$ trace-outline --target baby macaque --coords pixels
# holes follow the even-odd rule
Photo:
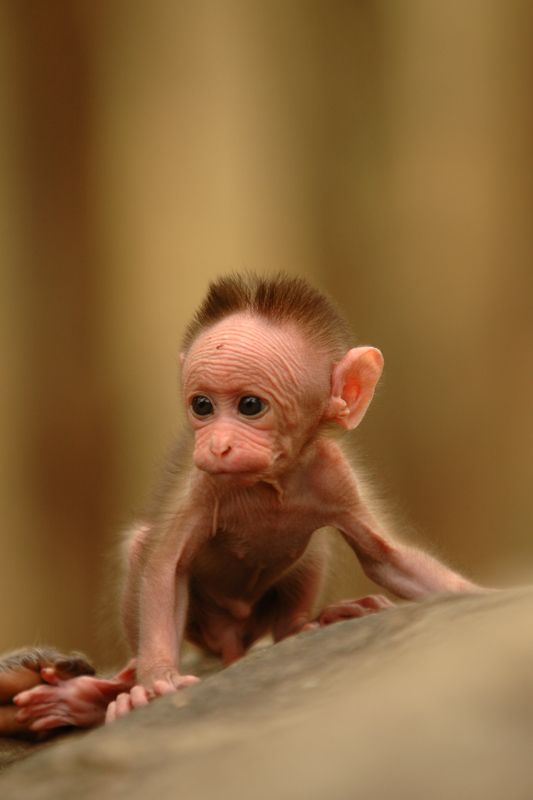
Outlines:
[[[327,566],[328,552],[314,532],[325,526],[334,526],[350,545],[368,577],[401,599],[417,600],[437,592],[477,592],[479,588],[418,549],[395,541],[376,519],[362,495],[359,477],[344,453],[337,432],[356,428],[365,414],[382,371],[383,357],[375,347],[352,347],[349,327],[330,300],[301,278],[232,276],[215,281],[185,334],[181,358],[183,395],[189,422],[172,449],[167,466],[144,518],[132,533],[122,609],[124,632],[135,658],[136,684],[120,694],[107,711],[111,721],[152,698],[198,681],[180,669],[180,649],[185,638],[229,664],[240,658],[257,639],[270,632],[275,642],[309,628],[386,609],[393,604],[380,594],[333,604],[313,617],[313,609]],[[55,690],[67,706],[81,679],[74,679],[56,687],[39,687],[16,697],[22,719],[46,727]]]

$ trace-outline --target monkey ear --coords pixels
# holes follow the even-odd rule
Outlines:
[[[180,355],[180,365],[183,366],[186,357],[186,353],[185,352],[181,352]]]
[[[374,390],[382,372],[383,366],[383,357],[380,351],[371,347],[352,348],[338,364],[334,364],[331,380],[331,395],[324,414],[324,419],[333,421],[347,430],[355,428],[362,419],[373,396]]]

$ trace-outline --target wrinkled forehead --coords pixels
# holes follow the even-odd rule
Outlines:
[[[223,380],[245,380],[250,379],[277,383],[285,381],[298,385],[312,377],[316,367],[312,349],[294,324],[276,325],[262,318],[246,313],[240,313],[228,317],[202,332],[192,344],[183,361],[183,379],[186,384],[192,376],[202,375]]]

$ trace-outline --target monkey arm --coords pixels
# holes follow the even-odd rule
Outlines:
[[[403,545],[381,542],[377,545],[383,550],[377,558],[354,548],[357,552],[367,576],[402,599],[419,600],[431,594],[441,593],[478,592],[482,589],[417,548]]]
[[[484,590],[443,565],[439,561],[415,547],[395,541],[373,515],[361,492],[357,478],[340,449],[335,443],[329,442],[323,450],[320,477],[324,495],[323,502],[336,510],[332,515],[330,523],[339,530],[357,556],[366,575],[376,583],[402,599],[417,600],[434,593],[479,592]]]
[[[202,515],[183,512],[176,516],[163,532],[152,531],[154,542],[147,542],[151,549],[150,558],[146,559],[140,579],[140,587],[138,627],[137,676],[139,684],[151,691],[158,680],[177,688],[198,680],[192,676],[182,676],[179,671],[179,657],[187,618],[189,594],[188,585],[188,567],[209,535],[209,527]]]
[[[481,588],[445,566],[431,556],[414,547],[394,542],[371,515],[367,509],[358,504],[353,512],[347,516],[337,527],[356,554],[366,575],[376,583],[400,598],[410,600],[418,600],[435,593],[460,592],[481,592]]]
[[[180,650],[183,639],[188,609],[189,594],[187,573],[180,571],[178,566],[178,571],[168,569],[165,574],[161,572],[146,579],[141,597],[139,650],[137,660],[137,678],[139,684],[151,690],[157,681],[164,681],[176,688],[195,682],[194,676],[182,676],[179,671]]]

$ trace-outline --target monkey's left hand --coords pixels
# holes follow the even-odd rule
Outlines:
[[[316,621],[320,627],[339,621],[352,618],[356,618],[364,616],[394,607],[398,605],[393,602],[383,595],[369,595],[357,600],[353,599],[347,600],[343,600],[328,606],[321,612]]]
[[[130,690],[135,682],[135,667],[133,661],[128,666],[113,678],[107,679],[86,675],[66,680],[62,678],[54,667],[46,667],[40,672],[45,682],[15,696],[13,702],[21,708],[16,715],[16,722],[28,725],[32,731],[40,731],[63,726],[89,727],[104,721],[107,707],[119,694]]]

